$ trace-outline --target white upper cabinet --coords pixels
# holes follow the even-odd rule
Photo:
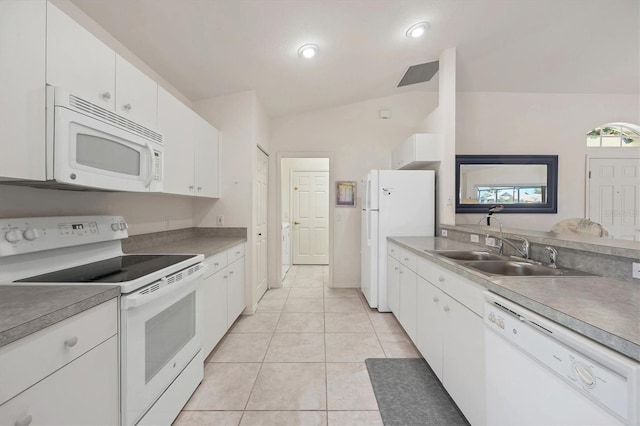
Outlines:
[[[45,180],[45,91],[44,86],[45,70],[46,5],[45,1],[15,1],[1,0],[0,5],[0,150],[0,178]]]
[[[219,165],[219,132],[201,117],[196,115],[195,120],[195,154],[194,177],[196,191],[194,195],[204,197],[219,198],[219,179],[218,175]]]
[[[419,169],[431,164],[440,162],[442,157],[442,136],[437,134],[430,134],[423,133],[412,135],[405,141],[397,146],[392,153],[392,169]]]
[[[164,138],[164,187],[163,192],[180,195],[193,195],[202,197],[219,198],[218,165],[218,131],[198,115],[161,87],[158,87],[158,129]]]
[[[115,63],[115,70],[116,82],[115,91],[115,112],[118,114],[144,126],[154,129],[157,127],[157,96],[158,86],[156,82],[147,76],[123,58],[116,54]]]
[[[91,34],[83,27],[50,3],[47,3],[46,82],[51,85],[63,87],[72,93],[114,112],[115,105],[116,65],[116,56],[115,52]]]
[[[164,145],[164,169],[163,192],[181,195],[194,195],[194,161],[195,151],[193,118],[192,111],[172,95],[162,88],[158,86],[158,131],[163,135]]]

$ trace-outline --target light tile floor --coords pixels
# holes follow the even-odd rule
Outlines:
[[[418,352],[392,314],[370,309],[358,289],[332,289],[327,286],[328,267],[324,266],[293,266],[285,278],[283,288],[268,291],[261,300],[255,315],[241,316],[206,361],[204,379],[173,425],[381,425],[382,421],[364,361],[368,358],[401,357],[419,357]]]

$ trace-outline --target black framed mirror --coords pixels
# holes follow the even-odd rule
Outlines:
[[[456,213],[487,213],[490,207],[497,204],[504,206],[501,213],[557,213],[558,155],[457,155],[456,160]]]

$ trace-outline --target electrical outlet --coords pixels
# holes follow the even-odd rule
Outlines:
[[[479,241],[479,236],[476,234],[470,234],[470,238],[471,242],[473,242],[478,243]]]
[[[223,226],[224,224],[224,216],[222,215],[218,215],[216,218],[216,222],[217,226]]]
[[[447,237],[448,235],[448,231],[444,229],[442,229],[441,232],[441,236],[443,237]]]
[[[496,240],[495,238],[486,236],[488,237],[485,238],[485,245],[491,247],[497,247]]]
[[[632,268],[632,277],[638,279],[640,279],[640,263],[634,262],[633,261]]]

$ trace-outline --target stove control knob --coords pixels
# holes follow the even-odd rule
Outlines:
[[[29,241],[32,241],[40,237],[40,233],[37,229],[27,228],[23,233],[24,240],[25,239]]]
[[[7,232],[6,232],[4,236],[7,242],[14,243],[18,241],[22,240],[22,233],[18,230],[12,230]]]
[[[119,225],[119,229],[122,230],[126,230],[127,228],[125,223],[124,222],[120,222]]]
[[[114,231],[118,231],[120,228],[118,223],[112,223],[111,225],[111,229]]]

